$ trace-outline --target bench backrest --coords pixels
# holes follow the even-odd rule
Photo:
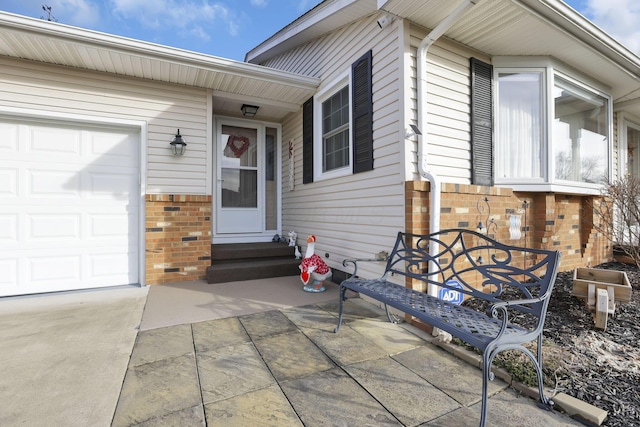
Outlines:
[[[399,232],[394,247],[388,258],[385,275],[392,274],[402,275],[454,291],[463,293],[467,298],[472,297],[489,303],[517,300],[537,300],[523,304],[515,304],[513,308],[540,318],[544,316],[551,292],[556,278],[560,255],[559,251],[552,251],[506,245],[473,230],[459,229],[447,229],[428,235],[418,235]]]

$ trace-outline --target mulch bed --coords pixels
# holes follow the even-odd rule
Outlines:
[[[613,262],[600,265],[594,268],[625,271],[633,289],[630,302],[617,304],[615,315],[609,315],[606,331],[595,328],[593,315],[586,307],[584,301],[572,296],[573,277],[571,272],[560,273],[556,281],[545,324],[544,335],[546,341],[543,345],[544,364],[550,366],[545,371],[548,383],[558,392],[563,392],[607,411],[609,415],[602,425],[620,427],[640,426],[640,273],[634,265]]]
[[[562,392],[609,412],[602,426],[613,427],[640,427],[640,271],[635,265],[617,262],[611,262],[592,267],[625,272],[632,287],[631,301],[616,304],[615,314],[608,316],[606,331],[595,327],[594,316],[583,300],[572,295],[573,283],[573,271],[558,273],[548,308],[543,335],[543,368],[545,388],[553,391],[550,397]],[[531,362],[521,351],[503,351],[496,356],[493,363],[506,369],[516,381],[532,386],[537,386],[537,379]],[[531,316],[510,312],[510,322],[532,328]],[[484,312],[488,307],[488,303],[474,299],[468,299],[462,304]],[[501,295],[507,299],[515,299],[523,297],[509,289]],[[453,343],[474,350],[471,346],[454,338]],[[533,342],[526,346],[535,354],[537,343]]]
[[[595,329],[594,318],[583,300],[572,295],[573,271],[558,274],[548,309],[543,336],[543,367],[546,387],[553,389],[554,393],[565,393],[607,411],[609,415],[602,425],[610,427],[625,427],[640,426],[640,272],[636,266],[612,261],[593,268],[625,271],[632,287],[631,301],[618,304],[614,315],[609,315],[606,330]],[[529,360],[519,351],[506,351],[498,354],[493,363],[505,368],[518,381],[531,386],[537,386],[534,370]],[[514,323],[529,327],[530,319],[525,315],[515,315],[510,320]],[[464,303],[484,309],[476,300],[469,300]],[[536,345],[534,341],[529,347],[534,353]]]

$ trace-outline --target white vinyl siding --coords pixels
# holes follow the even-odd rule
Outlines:
[[[295,165],[294,190],[289,192],[288,178],[289,162],[287,146],[283,150],[283,233],[294,230],[298,233],[298,241],[304,248],[306,237],[312,233],[318,236],[316,250],[328,263],[333,269],[346,270],[341,264],[344,258],[372,258],[376,252],[390,249],[398,232],[405,229],[404,181],[400,135],[400,68],[402,56],[395,27],[391,26],[381,31],[373,17],[369,17],[308,43],[271,60],[266,65],[322,78],[325,83],[335,81],[359,58],[371,48],[373,57],[373,110],[374,170],[306,184],[302,184],[302,114],[291,114],[283,123],[283,141],[285,145],[293,140]],[[359,271],[362,275],[373,277],[381,274],[383,263],[365,263]]]
[[[211,194],[209,131],[207,123],[210,119],[208,112],[210,101],[206,90],[144,80],[126,78],[119,76],[2,58],[0,62],[0,107],[10,107],[32,110],[34,115],[41,111],[107,118],[117,120],[139,121],[148,123],[146,139],[147,193],[206,194]],[[186,154],[181,157],[172,156],[169,144],[178,128],[188,144]]]
[[[465,184],[471,184],[471,153],[470,130],[470,79],[469,61],[471,56],[479,57],[477,52],[472,52],[460,45],[445,39],[440,39],[430,47],[427,56],[428,81],[426,86],[427,112],[427,153],[429,167],[443,182]],[[416,62],[417,48],[422,40],[427,34],[420,28],[411,26],[412,78],[410,82],[415,106],[417,102],[416,97]],[[412,151],[407,155],[412,161],[407,171],[408,179],[420,180],[416,162],[417,143],[408,148]],[[413,110],[413,117],[417,118],[417,111]]]

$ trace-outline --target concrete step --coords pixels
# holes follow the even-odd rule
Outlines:
[[[259,258],[236,260],[219,261],[207,268],[207,281],[209,284],[230,282],[275,277],[292,276],[300,274],[299,266],[302,260],[296,260],[292,255],[291,257],[267,258]]]
[[[211,244],[211,254],[212,264],[216,264],[216,261],[249,259],[262,258],[285,257],[294,258],[295,248],[284,243],[262,242],[256,243]]]

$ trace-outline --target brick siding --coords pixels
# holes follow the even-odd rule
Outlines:
[[[497,227],[489,227],[488,234],[498,240],[511,244],[535,248],[561,250],[562,254],[560,271],[569,271],[577,267],[594,266],[613,259],[612,245],[592,227],[595,219],[591,204],[600,200],[599,196],[585,196],[545,193],[529,193],[515,192],[507,188],[487,187],[471,185],[445,184],[442,187],[440,228],[459,228],[476,229],[481,220],[486,227],[487,219],[493,219]],[[406,231],[419,234],[429,233],[429,211],[430,183],[423,181],[410,181],[405,184],[406,212]],[[520,215],[522,237],[517,240],[510,240],[509,223],[511,215]],[[486,197],[487,202],[481,202]]]
[[[206,278],[206,270],[211,262],[211,236],[212,196],[190,195],[146,194],[146,228],[145,232],[146,250],[146,284],[155,284],[203,279]]]

